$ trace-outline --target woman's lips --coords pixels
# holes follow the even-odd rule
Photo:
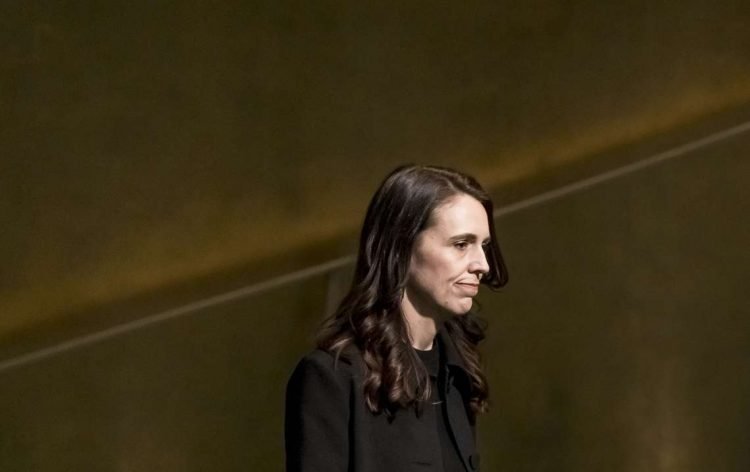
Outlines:
[[[479,285],[475,283],[466,283],[458,282],[456,284],[462,292],[468,296],[474,296],[478,293],[479,289]]]

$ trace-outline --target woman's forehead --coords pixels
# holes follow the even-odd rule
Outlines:
[[[450,198],[434,209],[430,227],[441,232],[456,233],[468,233],[475,234],[477,237],[484,238],[489,236],[488,216],[484,207],[479,201],[469,195],[461,194]]]

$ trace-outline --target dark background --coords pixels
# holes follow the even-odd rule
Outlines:
[[[750,467],[750,321],[744,284],[748,277],[750,131],[720,134],[750,120],[750,5],[745,2],[536,2],[405,3],[303,2],[5,2],[0,7],[0,470],[282,470],[282,389],[295,362],[311,345],[312,332],[346,285],[347,261],[306,274],[299,271],[351,255],[367,201],[383,176],[398,163],[419,162],[449,165],[476,175],[504,209],[497,222],[512,281],[500,294],[482,293],[482,314],[491,323],[484,353],[491,383],[492,412],[480,420],[482,467],[489,471],[744,471]],[[579,190],[567,186],[670,151],[672,158]],[[243,287],[251,287],[223,304],[209,298]],[[561,186],[571,192],[529,201]]]

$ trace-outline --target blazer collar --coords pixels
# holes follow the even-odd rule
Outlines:
[[[443,325],[438,331],[436,338],[442,346],[444,351],[446,364],[450,367],[456,367],[468,374],[468,370],[464,361],[460,355],[456,346],[445,325]]]

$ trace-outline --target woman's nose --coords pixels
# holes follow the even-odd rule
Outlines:
[[[486,253],[481,246],[475,253],[474,257],[468,270],[472,273],[481,274],[485,274],[489,272],[489,265],[487,259]]]

